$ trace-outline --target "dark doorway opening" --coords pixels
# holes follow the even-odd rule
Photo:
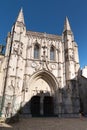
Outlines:
[[[31,111],[32,116],[40,116],[40,96],[35,96],[31,98],[31,109],[30,107]]]
[[[54,112],[54,106],[53,101],[53,97],[49,96],[45,96],[44,99],[44,105],[43,103],[44,109],[44,116],[53,116]]]
[[[45,116],[53,116],[54,114],[54,108],[53,97],[49,96],[44,96],[43,100],[43,106],[42,104],[41,100],[41,96],[35,96],[31,98],[31,103],[30,107],[31,111],[31,115],[34,117]],[[42,114],[40,109],[44,110],[43,111],[43,114]],[[42,105],[43,107],[42,109]]]

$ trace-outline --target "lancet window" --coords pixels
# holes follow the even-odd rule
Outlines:
[[[38,43],[36,43],[34,47],[34,57],[35,59],[39,59],[39,55],[40,49]]]
[[[55,50],[53,46],[51,46],[50,51],[50,60],[54,60],[55,58]]]

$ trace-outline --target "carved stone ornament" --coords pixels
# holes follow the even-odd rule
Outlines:
[[[56,67],[56,65],[52,64],[51,67],[53,69],[57,68]]]
[[[34,68],[38,65],[34,62],[32,62],[31,66]]]

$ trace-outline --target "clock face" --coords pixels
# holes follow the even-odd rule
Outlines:
[[[38,65],[34,62],[32,64],[33,69],[34,68]]]

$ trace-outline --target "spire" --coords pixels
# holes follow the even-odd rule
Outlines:
[[[71,29],[69,21],[67,17],[66,17],[64,25],[64,31],[69,30],[67,31],[71,31]]]
[[[23,10],[22,7],[17,18],[17,21],[23,23],[24,25],[24,18],[23,14]]]

